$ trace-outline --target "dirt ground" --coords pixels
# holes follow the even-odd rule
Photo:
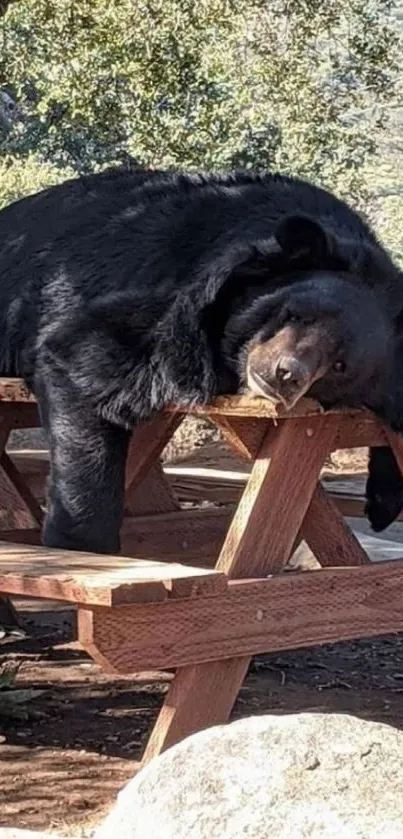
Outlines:
[[[154,672],[135,674],[126,679],[105,676],[75,642],[75,613],[73,609],[25,601],[18,606],[25,622],[26,638],[9,636],[1,641],[0,663],[20,664],[18,685],[45,691],[29,705],[29,717],[20,719],[0,718],[0,825],[57,831],[78,836],[88,836],[113,802],[117,792],[136,771],[149,733],[173,673]],[[403,637],[396,635],[369,641],[352,642],[255,657],[233,712],[233,718],[262,713],[286,714],[303,711],[342,712],[403,727]],[[364,464],[362,453],[356,450],[349,455],[340,452],[328,469],[338,474],[362,472]]]
[[[43,828],[87,837],[112,803],[117,792],[136,771],[148,735],[172,676],[168,673],[154,672],[138,674],[126,679],[106,677],[74,643],[74,613],[65,611],[38,612],[25,613],[28,636],[26,640],[9,639],[2,647],[2,660],[22,663],[18,684],[46,691],[30,706],[30,719],[0,721],[0,730],[5,740],[0,744],[0,825],[36,829]],[[342,712],[403,727],[403,637],[389,636],[381,639],[331,645],[255,658],[233,712],[233,718],[264,713],[286,714],[303,711]]]

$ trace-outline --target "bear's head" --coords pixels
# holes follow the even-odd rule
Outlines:
[[[258,395],[273,399],[289,410],[303,395],[309,395],[326,407],[339,406],[352,407],[365,406],[376,410],[388,397],[393,354],[393,322],[376,281],[379,265],[373,266],[366,276],[360,276],[360,270],[369,263],[368,253],[354,271],[339,243],[335,244],[315,221],[292,219],[287,231],[295,245],[294,263],[288,271],[271,278],[269,284],[256,287],[239,300],[229,315],[222,347],[225,356],[236,369],[240,385]],[[313,244],[316,249],[312,259]]]

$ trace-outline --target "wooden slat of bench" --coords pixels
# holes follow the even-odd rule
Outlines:
[[[169,465],[164,468],[164,472],[176,495],[181,502],[199,503],[205,501],[227,505],[237,504],[244,489],[249,475],[249,467],[243,472],[226,469],[193,466],[189,464],[185,466]],[[333,475],[322,479],[325,489],[329,492],[342,515],[359,518],[364,516],[365,497],[365,477],[353,475],[348,477]],[[48,472],[49,456],[47,451],[11,451],[10,457],[19,469],[32,493],[39,499],[43,501],[46,476]],[[398,521],[403,521],[403,512],[398,517]],[[33,540],[35,544],[40,536]],[[11,534],[3,537],[9,539]],[[172,521],[180,520],[176,517]],[[173,550],[177,549],[173,544]]]
[[[0,593],[59,600],[92,606],[115,606],[148,602],[160,602],[170,598],[184,598],[202,595],[222,594],[227,588],[227,580],[224,574],[211,570],[183,566],[179,564],[99,555],[69,551],[54,550],[4,542],[0,542]]]

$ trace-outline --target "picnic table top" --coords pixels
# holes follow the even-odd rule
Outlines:
[[[316,401],[306,398],[301,399],[293,409],[286,411],[279,406],[267,399],[250,395],[220,396],[207,406],[173,406],[166,408],[167,412],[219,415],[224,415],[238,417],[264,418],[273,420],[280,419],[317,416],[323,413],[323,409]],[[35,398],[21,379],[2,377],[0,381],[0,402],[35,403]],[[367,416],[371,416],[365,409],[346,410],[337,409],[325,412],[331,414],[349,414]]]

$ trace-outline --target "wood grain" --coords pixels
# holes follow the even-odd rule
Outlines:
[[[18,495],[22,502],[29,511],[34,521],[40,526],[44,517],[40,505],[28,486],[23,475],[18,470],[15,464],[4,451],[0,458],[0,465],[13,485]]]
[[[175,496],[174,488],[165,475],[160,462],[158,461],[151,465],[149,470],[137,487],[134,482],[125,494],[125,504],[126,512],[134,516],[139,516],[153,513],[174,512],[180,509],[179,503]]]
[[[232,417],[261,418],[276,420],[316,416],[320,415],[325,416],[340,415],[353,416],[357,417],[362,416],[373,417],[370,413],[363,409],[334,409],[324,412],[322,407],[314,400],[307,398],[301,399],[290,412],[282,409],[280,405],[276,405],[268,399],[246,395],[235,395],[227,397],[225,396],[216,398],[210,405],[178,406],[166,406],[166,412],[175,414],[179,410],[186,414],[200,415],[207,414],[211,417],[215,414]]]
[[[239,395],[241,396],[221,397],[215,400],[211,405],[203,406],[168,406],[166,412],[182,418],[185,414],[218,415],[232,417],[241,417],[275,419],[312,416],[323,414],[323,409],[312,399],[303,399],[289,412],[282,410],[269,400],[249,395]],[[22,380],[10,378],[0,378],[0,401],[6,410],[8,403],[25,404],[35,404],[35,397],[27,388]],[[327,413],[354,417],[360,422],[362,417],[373,421],[372,415],[365,411],[335,410]],[[159,423],[161,415],[157,415],[151,422]],[[37,415],[35,415],[37,425]]]
[[[379,422],[372,414],[363,412],[352,413],[340,412],[339,417],[339,431],[334,443],[334,450],[339,449],[347,449],[356,447],[383,446],[387,444],[387,440],[386,431]]]
[[[164,469],[164,473],[173,491],[174,498],[182,502],[199,504],[202,500],[225,505],[234,505],[238,503],[248,479],[248,473],[226,469],[187,465],[166,465]],[[45,483],[49,468],[49,457],[46,451],[22,451],[9,451],[9,456],[15,464],[31,492],[39,502],[43,502]],[[336,476],[323,479],[324,486],[343,516],[352,517],[363,517],[365,501],[363,494],[356,491],[357,475],[344,476]],[[150,512],[149,507],[150,502],[147,498],[144,510],[136,506],[136,515]],[[398,517],[399,522],[403,520],[403,512]]]
[[[271,572],[279,571],[288,559],[316,485],[322,464],[330,449],[338,429],[337,418],[319,416],[305,420],[290,420],[278,429],[274,441],[271,429],[267,432],[257,456],[246,488],[231,524],[216,566],[230,577],[262,576]],[[168,696],[159,715],[152,737],[150,750],[145,751],[144,760],[149,760],[157,748],[164,750],[175,743],[179,734],[183,736],[188,724],[195,730],[195,717],[199,728],[208,727],[217,720],[216,713],[219,708],[219,722],[227,718],[249,665],[250,655],[244,655],[241,659],[235,650],[227,655],[211,655],[208,660],[231,657],[226,663],[225,685],[214,693],[205,689],[214,680],[218,664],[203,663],[203,656],[196,655],[192,663],[195,667],[181,666],[176,675]],[[238,632],[243,633],[242,619],[239,615]],[[182,656],[178,663],[186,663]],[[173,705],[177,699],[181,705]]]
[[[316,485],[325,458],[329,452],[338,428],[338,418],[319,416],[310,419],[308,425],[305,419],[290,420],[279,428],[275,442],[269,434],[267,449],[265,440],[252,470],[247,486],[238,506],[230,527],[216,567],[230,576],[239,578],[251,576],[262,577],[279,571],[288,561],[293,544],[299,531]]]
[[[319,483],[314,492],[301,528],[302,535],[317,559],[323,567],[361,565],[369,563],[370,559],[354,534],[344,520],[333,500]]]
[[[173,679],[160,714],[159,725],[155,727],[148,742],[142,761],[147,763],[167,747],[165,732],[168,730],[170,734],[170,742],[177,742],[205,727],[206,723],[205,707],[209,709],[208,725],[212,726],[226,723],[228,716],[228,708],[233,706],[238,692],[238,684],[242,684],[247,672],[249,659],[242,658],[216,661],[209,665],[208,678],[201,683],[199,667],[188,668],[186,680]]]
[[[50,549],[0,542],[0,592],[17,595],[39,597],[97,606],[101,605],[111,607],[127,603],[141,603],[147,601],[162,601],[169,596],[174,599],[221,593],[227,588],[227,580],[225,576],[212,570],[185,567],[179,564],[142,560]]]
[[[171,694],[171,713],[179,709],[175,725],[185,734],[186,721],[192,723],[192,707],[200,725],[215,719],[215,703],[221,704],[220,719],[229,697],[234,697],[246,668],[240,662],[254,654],[282,650],[363,637],[370,637],[403,630],[403,610],[401,593],[403,589],[403,559],[358,567],[329,569],[277,576],[267,580],[232,581],[223,596],[122,608],[118,610],[96,610],[92,615],[92,643],[117,671],[123,673],[137,672],[142,669],[175,667],[185,664],[186,680],[179,680]],[[225,660],[224,700],[215,682],[220,660]],[[200,667],[204,669],[207,678],[204,683],[200,682]],[[197,692],[201,685],[203,704],[197,702]],[[177,697],[182,705],[173,707],[172,697]],[[184,706],[187,710],[182,723],[179,719]],[[209,663],[197,666],[197,662],[211,662],[215,663],[211,671]],[[166,747],[164,736],[158,743]]]
[[[122,555],[142,559],[151,559],[169,562],[178,561],[182,564],[213,568],[235,509],[225,507],[216,509],[194,510],[183,510],[174,513],[150,515],[125,519],[121,533]],[[3,541],[37,545],[41,545],[41,534],[38,528],[0,530],[0,536]]]
[[[130,502],[131,493],[138,487],[150,468],[154,464],[182,421],[184,414],[176,412],[170,415],[161,413],[155,416],[148,422],[138,426],[133,433],[130,444],[127,461],[125,482],[126,486],[126,504]]]
[[[246,459],[253,460],[256,456],[270,427],[275,432],[275,427],[273,422],[263,419],[221,416],[215,413],[209,417],[220,430],[224,438],[229,445],[237,454]]]
[[[235,508],[209,508],[200,510],[182,510],[178,512],[131,518],[125,519],[121,533],[122,551],[125,555],[144,556],[154,556],[159,559],[171,560],[174,556],[183,563],[192,562],[192,555],[196,550],[198,555],[204,554],[210,567],[216,560],[232,518]]]
[[[22,529],[18,528],[9,530],[0,530],[1,541],[34,546],[40,546],[42,543],[42,537],[41,530],[36,527],[34,528],[30,528]]]
[[[29,391],[22,379],[12,378],[0,378],[0,401],[9,402],[35,402],[35,398],[31,391]]]
[[[257,582],[233,580],[225,596],[219,588],[228,584],[225,576],[192,581],[183,572],[167,586],[167,571],[172,579],[172,566],[167,564],[157,579],[142,578],[141,583],[160,586],[153,594],[155,601],[106,610],[102,605],[124,604],[136,586],[121,577],[121,570],[113,570],[115,584],[97,600],[78,601],[87,607],[80,610],[80,637],[102,666],[124,667],[125,672],[148,667],[154,655],[161,667],[180,666],[146,753],[146,759],[191,732],[227,718],[253,653],[390,630],[402,625],[395,592],[401,582],[401,563],[387,563],[394,566],[388,576],[383,572],[362,582],[361,575],[374,571],[372,566],[345,568],[322,570],[319,577],[307,574],[291,578],[286,575]],[[134,512],[154,510],[160,497],[164,511],[177,505],[156,460],[185,413],[207,414],[222,427],[229,442],[244,457],[257,458],[222,549],[218,567],[233,578],[280,572],[300,534],[306,513],[308,536],[324,562],[364,561],[332,505],[318,490],[309,508],[325,455],[338,447],[384,444],[385,434],[371,415],[363,411],[339,411],[324,415],[317,404],[303,399],[291,413],[282,412],[266,400],[242,396],[218,399],[213,405],[194,409],[173,407],[135,431],[126,474],[127,506]],[[185,520],[180,512],[165,513],[165,521],[153,515],[124,521],[123,540],[143,541],[152,526],[157,550],[175,544],[188,555],[204,540],[217,548],[228,512],[208,521],[206,512],[196,518],[194,512]],[[0,382],[0,397],[6,405],[33,401],[16,382]],[[149,507],[140,500],[141,484],[149,497],[156,487],[156,502]],[[97,568],[97,592],[107,573]],[[87,583],[86,595],[92,597],[95,586]],[[331,512],[334,518],[328,529],[326,516]],[[88,604],[98,607],[89,611]]]

